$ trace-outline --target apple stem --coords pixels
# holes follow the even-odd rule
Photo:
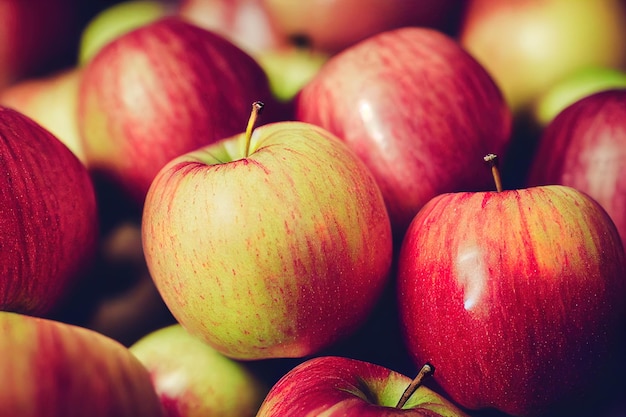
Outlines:
[[[403,393],[396,406],[397,409],[402,409],[408,400],[423,382],[424,378],[433,374],[435,370],[434,366],[426,362],[422,367],[415,378],[411,382],[407,387]]]
[[[248,122],[245,133],[245,145],[244,156],[247,158],[249,155],[252,133],[259,115],[264,107],[264,103],[260,101],[256,101],[252,103],[252,110]]]
[[[485,156],[484,160],[491,168],[492,173],[496,187],[497,192],[502,192],[503,190],[501,178],[500,173],[498,167],[498,156],[494,154],[490,153]]]

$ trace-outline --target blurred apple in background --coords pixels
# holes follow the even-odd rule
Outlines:
[[[590,1],[586,0],[470,0],[461,24],[460,43],[486,67],[500,87],[515,114],[526,112],[536,97],[557,82],[571,73],[585,67],[598,66],[626,70],[626,49],[623,44],[626,37],[626,2],[619,0]]]
[[[577,101],[564,109],[545,129],[540,139],[538,150],[530,168],[529,185],[558,184],[567,185],[578,189],[588,194],[600,203],[607,211],[617,226],[623,242],[626,242],[626,88],[595,93]]]
[[[407,391],[412,394],[404,404],[398,407],[399,401],[412,383],[411,378],[376,364],[344,357],[324,356],[310,359],[292,369],[271,388],[256,417],[285,417],[316,416],[337,417],[348,416],[371,417],[391,417],[395,416],[416,417],[466,417],[467,415],[456,406],[421,383],[421,380],[415,380],[415,390]]]
[[[456,0],[319,0],[301,1],[279,0],[260,0],[277,32],[287,39],[295,37],[306,37],[312,47],[327,53],[334,54],[366,38],[384,31],[405,26],[423,26],[441,29],[449,29],[453,28],[463,7],[463,2]]]
[[[487,153],[503,151],[507,146],[511,130],[511,114],[498,88],[484,69],[450,37],[438,31],[422,28],[401,28],[376,35],[332,57],[309,83],[305,85],[295,100],[296,119],[322,126],[341,138],[366,164],[374,175],[384,195],[396,236],[399,241],[411,219],[429,199],[442,192],[483,189],[493,184],[489,173],[475,163]]]
[[[238,359],[294,358],[313,354],[354,332],[369,316],[388,281],[392,256],[392,240],[389,220],[381,194],[370,172],[354,154],[333,135],[318,126],[297,122],[279,122],[258,127],[252,134],[251,130],[174,159],[160,171],[151,186],[144,206],[142,230],[145,255],[150,272],[166,303],[178,321],[192,334],[204,340],[223,354]]]
[[[172,1],[160,0],[128,0],[116,3],[103,9],[88,21],[81,34],[78,49],[78,65],[84,65],[106,44],[125,33],[176,12],[176,8]]]
[[[0,312],[0,328],[2,332],[0,339],[0,378],[7,382],[0,391],[0,414],[5,416],[42,417],[158,417],[164,415],[161,406],[146,369],[129,350],[118,343],[93,331],[55,321],[6,312]]]
[[[626,89],[626,71],[603,67],[588,67],[581,70],[575,71],[558,82],[548,88],[538,96],[532,107],[533,121],[543,128],[549,123],[564,109],[578,100],[594,93],[611,89],[623,88]]]
[[[262,382],[245,365],[224,356],[199,339],[191,335],[180,324],[174,324],[149,333],[131,346],[130,350],[144,365],[148,370],[167,417],[254,417],[268,390]]]
[[[513,416],[578,416],[601,415],[604,408],[624,394],[623,367],[626,283],[626,259],[617,230],[606,212],[590,197],[570,187],[555,185],[497,192],[449,193],[435,197],[417,214],[406,234],[398,259],[398,295],[401,324],[407,345],[416,366],[428,360],[436,369],[434,378],[451,399],[469,409],[494,408]]]
[[[4,173],[0,178],[0,272],[0,309],[38,315],[46,314],[58,305],[82,276],[91,268],[95,255],[98,236],[98,221],[94,187],[86,168],[74,154],[56,137],[26,116],[12,109],[0,108],[0,163]]]
[[[167,17],[120,36],[100,50],[84,68],[79,91],[79,126],[89,167],[94,171],[116,183],[141,206],[147,190],[157,172],[171,159],[186,152],[241,131],[242,121],[248,119],[250,102],[261,100],[271,104],[273,100],[266,75],[260,66],[247,54],[220,36],[175,17]],[[279,106],[271,106],[263,120],[271,120],[271,112]]]
[[[77,116],[78,89],[80,77],[80,68],[71,67],[37,78],[27,78],[5,89],[0,91],[0,105],[12,108],[26,115],[51,132],[60,140],[86,165],[87,161],[82,148],[82,142],[79,135]]]

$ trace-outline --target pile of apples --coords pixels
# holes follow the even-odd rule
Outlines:
[[[7,0],[0,3],[0,277],[0,416],[233,416],[246,417],[333,416],[618,417],[626,414],[626,3],[621,0],[308,0],[129,0],[125,1]]]

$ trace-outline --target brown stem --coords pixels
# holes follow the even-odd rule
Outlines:
[[[252,133],[259,115],[264,107],[264,103],[259,101],[255,101],[252,105],[252,109],[250,117],[246,128],[245,135],[245,144],[244,157],[248,158],[249,154]]]
[[[397,409],[402,409],[408,400],[423,382],[424,378],[434,373],[435,369],[431,364],[427,363],[422,366],[422,367],[415,378],[411,382],[407,387],[403,393],[396,406]]]
[[[485,155],[484,160],[491,168],[492,173],[496,187],[497,192],[502,192],[503,190],[501,178],[500,173],[498,167],[498,158],[496,154],[490,154]]]

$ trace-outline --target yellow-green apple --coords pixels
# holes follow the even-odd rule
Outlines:
[[[0,339],[0,376],[6,383],[0,393],[0,414],[4,416],[37,417],[43,416],[52,417],[158,417],[164,414],[147,370],[129,350],[115,341],[91,330],[57,321],[2,311],[0,315],[0,328],[2,332]]]
[[[589,1],[585,0],[518,0],[510,1],[488,0],[471,0],[468,4],[462,19],[459,37],[461,44],[487,68],[502,90],[514,114],[522,114],[528,111],[536,97],[564,77],[575,71],[588,66],[601,66],[626,70],[626,49],[622,46],[626,35],[626,3],[622,0]]]
[[[571,187],[553,185],[502,191],[447,193],[435,197],[416,215],[405,236],[398,257],[397,291],[401,324],[407,347],[416,365],[426,360],[437,368],[434,378],[451,399],[469,409],[494,408],[513,416],[558,415],[579,415],[575,411],[585,409],[588,415],[600,415],[603,379],[624,353],[619,347],[624,338],[626,283],[626,260],[618,233],[608,214],[589,196]]]
[[[338,356],[322,356],[307,360],[292,369],[271,388],[259,410],[257,417],[288,417],[311,416],[339,417],[348,416],[373,417],[425,417],[467,417],[462,410],[439,394],[422,384],[422,380],[433,369],[426,364],[414,380],[400,373],[374,363]]]
[[[249,56],[224,38],[176,17],[166,17],[120,36],[101,49],[84,68],[79,89],[79,127],[88,163],[91,169],[108,177],[141,205],[151,181],[159,170],[172,158],[240,131],[241,123],[249,114],[249,103],[255,100],[273,101],[265,71]]]
[[[0,105],[12,108],[29,117],[51,132],[61,141],[86,165],[86,160],[79,135],[77,116],[78,89],[80,77],[80,68],[71,67],[40,77],[27,78],[0,91]]]
[[[151,186],[145,203],[142,220],[144,251],[151,275],[174,317],[192,334],[204,340],[223,354],[236,359],[256,359],[301,357],[315,353],[355,331],[372,310],[388,280],[392,254],[391,227],[380,191],[366,166],[336,136],[317,126],[300,122],[277,122],[258,127],[252,134],[252,116],[247,131],[174,159],[160,171]]]
[[[484,69],[450,37],[432,29],[414,27],[397,29],[379,34],[347,49],[329,59],[313,79],[303,87],[295,100],[295,119],[322,126],[341,138],[366,164],[375,176],[385,198],[395,233],[399,239],[415,214],[429,199],[443,192],[483,189],[492,181],[487,172],[476,166],[475,161],[490,151],[501,152],[507,147],[511,130],[511,114],[498,88]],[[456,164],[445,164],[445,160],[454,160]]]
[[[101,10],[89,20],[80,35],[78,50],[78,65],[83,65],[87,62],[106,44],[125,33],[174,13],[176,9],[173,4],[164,0],[128,0],[115,3]]]
[[[21,79],[36,76],[41,76],[51,71],[57,70],[73,62],[78,36],[82,23],[82,10],[85,4],[79,0],[2,0],[0,4],[0,90]]]
[[[3,168],[3,174],[0,178],[0,302],[0,309],[38,315],[47,313],[57,306],[71,288],[90,267],[95,255],[98,236],[98,218],[94,187],[86,167],[79,160],[60,140],[28,117],[12,109],[0,107],[0,164]]]
[[[626,88],[626,71],[605,67],[586,67],[580,70],[575,71],[543,91],[538,96],[532,106],[532,120],[542,129],[546,127],[560,112],[571,104],[587,96],[600,91],[619,88]]]
[[[147,334],[131,346],[130,350],[149,371],[156,391],[168,417],[201,417],[205,416],[220,417],[254,417],[268,390],[264,383],[242,363],[226,357],[201,340],[187,332],[180,324],[173,324]]]
[[[579,100],[567,107],[546,127],[541,136],[536,154],[531,163],[528,184],[533,185],[559,184],[570,186],[586,193],[599,202],[612,218],[622,238],[622,242],[626,243],[626,85],[625,88],[595,93]]]
[[[423,26],[441,29],[452,29],[462,10],[462,3],[455,0],[337,0],[332,1],[322,0],[297,1],[281,0],[260,0],[277,32],[285,38],[306,37],[314,48],[332,54],[336,53],[366,38],[385,31],[405,26]]]

